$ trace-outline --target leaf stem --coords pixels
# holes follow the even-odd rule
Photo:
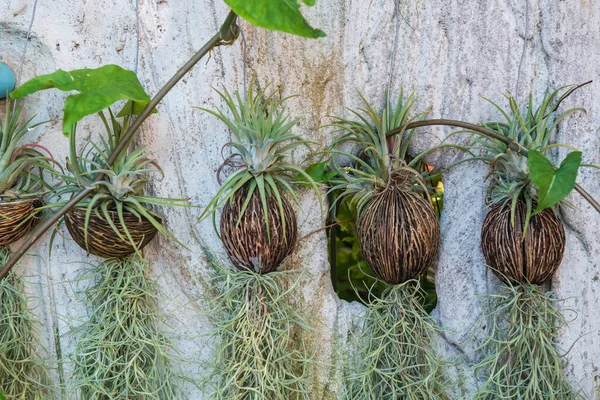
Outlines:
[[[164,85],[130,126],[126,133],[122,136],[115,149],[107,161],[110,166],[126,148],[129,141],[163,98],[208,52],[221,45],[231,45],[237,38],[239,33],[239,29],[236,23],[237,19],[237,15],[231,10],[225,21],[218,31],[184,66],[180,68],[170,80]],[[4,279],[8,274],[12,268],[25,253],[42,235],[62,218],[69,210],[96,190],[96,187],[89,187],[84,189],[75,196],[55,213],[41,223],[28,237],[25,241],[13,254],[6,264],[0,271],[0,280]],[[100,174],[97,179],[102,179],[103,174]]]
[[[507,144],[510,149],[526,157],[529,155],[527,149],[503,135],[480,126],[462,121],[446,119],[431,119],[412,122],[403,127],[397,128],[390,131],[385,135],[389,137],[411,129],[427,126],[449,126],[463,128],[477,132],[494,139],[499,140]],[[600,204],[582,187],[578,184],[575,184],[575,190],[600,214]]]

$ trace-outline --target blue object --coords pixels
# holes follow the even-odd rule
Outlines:
[[[0,99],[6,98],[8,93],[9,93],[14,89],[16,81],[14,72],[12,70],[7,64],[0,62]]]

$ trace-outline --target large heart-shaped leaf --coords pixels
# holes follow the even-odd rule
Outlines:
[[[538,202],[537,207],[533,214],[534,215],[546,208],[553,206],[568,195],[574,188],[578,170],[582,160],[582,153],[577,151],[569,153],[563,161],[558,169],[554,168],[550,160],[540,152],[530,149],[528,159],[528,165],[530,176],[532,181],[538,188]]]
[[[224,0],[226,4],[230,6],[235,13],[249,22],[257,26],[272,30],[280,31],[304,37],[313,38],[317,38],[326,36],[323,31],[311,27],[300,12],[300,5],[297,0]],[[315,4],[315,0],[303,0],[305,4],[311,6]]]
[[[150,98],[139,81],[135,72],[124,69],[116,65],[108,65],[95,69],[81,69],[68,72],[60,69],[53,73],[36,77],[25,83],[11,93],[10,97],[16,100],[38,91],[53,88],[65,91],[76,91],[80,93],[69,95],[66,99],[64,106],[63,133],[69,134],[74,124],[86,116],[100,111],[120,100],[128,100],[132,102],[134,114],[139,114],[149,102]]]

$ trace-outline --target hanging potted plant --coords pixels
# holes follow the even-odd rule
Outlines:
[[[11,109],[11,101],[6,101],[6,117],[1,121],[0,144],[0,246],[5,246],[14,242],[26,235],[40,218],[40,208],[44,204],[43,199],[44,194],[49,188],[40,173],[48,169],[52,169],[52,158],[45,148],[36,144],[20,144],[23,137],[27,132],[41,124],[31,124],[33,117],[28,120],[23,124],[19,123],[22,107]]]
[[[490,165],[487,201],[490,209],[484,221],[481,236],[481,247],[488,266],[505,285],[499,294],[488,296],[489,312],[486,316],[490,323],[489,336],[485,348],[490,354],[475,368],[487,376],[485,382],[479,389],[476,398],[545,398],[551,392],[555,398],[578,398],[576,392],[569,384],[561,365],[561,357],[554,345],[559,329],[566,324],[556,300],[540,286],[552,279],[560,265],[565,247],[565,232],[559,217],[559,209],[566,204],[564,198],[573,188],[582,157],[581,152],[573,151],[566,156],[559,167],[555,168],[547,157],[552,149],[559,146],[574,148],[550,142],[562,120],[579,109],[571,109],[561,113],[557,111],[561,102],[580,86],[570,86],[546,92],[539,106],[535,107],[531,94],[526,108],[521,109],[515,98],[508,96],[509,109],[505,110],[492,102],[505,118],[501,121],[484,123],[484,127],[509,139],[518,148],[489,137],[478,137],[472,149],[479,159]]]
[[[27,132],[39,124],[31,124],[33,117],[20,124],[22,107],[11,108],[11,101],[6,101],[6,116],[0,123],[0,270],[4,265],[10,254],[9,244],[25,236],[40,218],[40,208],[43,204],[43,198],[49,186],[44,179],[45,172],[52,169],[53,160],[45,148],[36,144],[28,144],[24,145],[20,143]],[[14,270],[6,278],[0,279],[0,393],[4,393],[7,399],[37,399],[48,398],[50,394],[48,375],[45,367],[38,356],[39,344],[36,339],[34,318],[30,311],[22,277]]]
[[[356,339],[358,349],[349,360],[346,397],[352,399],[368,399],[443,398],[443,378],[440,373],[441,362],[431,345],[431,339],[438,329],[423,308],[425,295],[417,278],[431,266],[437,257],[440,235],[439,224],[429,196],[428,176],[431,172],[423,168],[422,159],[432,149],[413,157],[408,156],[408,147],[414,131],[405,129],[407,124],[425,117],[426,113],[410,115],[416,98],[412,94],[405,99],[401,93],[394,105],[386,94],[383,110],[379,112],[363,98],[364,108],[349,111],[356,117],[356,121],[336,117],[333,124],[342,135],[334,141],[331,153],[335,156],[342,156],[350,162],[350,166],[340,166],[334,157],[332,165],[337,174],[331,180],[331,191],[340,192],[335,201],[346,201],[356,206],[359,247],[367,265],[379,279],[389,285],[380,298],[370,294],[365,301],[367,308],[361,330]],[[341,151],[339,147],[346,144],[358,147],[358,154]],[[387,133],[394,129],[399,129],[398,134],[388,139]]]
[[[87,187],[95,187],[94,192],[75,207],[65,214],[65,223],[71,235],[77,244],[88,252],[106,258],[123,258],[135,253],[139,255],[142,248],[148,244],[159,232],[173,239],[173,237],[162,225],[163,217],[150,207],[155,206],[188,206],[188,199],[184,198],[180,199],[164,198],[145,195],[144,190],[151,174],[162,174],[162,170],[154,160],[145,156],[145,146],[139,146],[124,152],[109,166],[107,161],[129,124],[130,116],[126,115],[121,119],[116,117],[109,108],[107,117],[102,110],[98,114],[106,130],[106,136],[98,143],[90,141],[77,155],[76,146],[76,124],[70,135],[70,158],[66,168],[69,172],[62,175],[63,185],[55,191],[59,196],[72,195]]]
[[[302,168],[288,161],[289,151],[299,146],[308,146],[309,142],[290,132],[299,120],[290,120],[283,104],[286,99],[278,100],[275,92],[267,93],[265,89],[255,91],[253,80],[245,97],[236,92],[233,96],[226,89],[218,92],[230,111],[203,109],[223,121],[236,138],[225,146],[232,148],[232,153],[224,162],[217,174],[228,171],[229,175],[201,215],[200,220],[213,216],[223,206],[220,223],[220,235],[229,257],[238,270],[233,270],[223,265],[213,257],[209,260],[214,269],[214,289],[205,299],[210,304],[209,318],[215,327],[214,338],[217,344],[203,385],[210,398],[225,399],[250,397],[264,399],[308,399],[310,381],[306,370],[314,361],[314,355],[303,342],[302,331],[310,328],[311,324],[292,305],[290,297],[300,282],[298,271],[275,271],[295,247],[297,228],[296,216],[288,197],[298,201],[297,191],[294,187],[295,176],[299,176],[319,193],[317,184]]]
[[[63,132],[70,136],[70,155],[65,172],[56,172],[64,183],[53,192],[61,199],[45,207],[55,208],[76,199],[78,203],[63,216],[67,227],[75,241],[87,252],[108,258],[103,262],[89,267],[86,275],[92,282],[85,292],[89,301],[89,320],[76,329],[79,339],[73,355],[74,365],[71,387],[76,397],[100,399],[129,399],[134,398],[175,399],[179,394],[174,381],[178,378],[173,369],[172,344],[159,328],[160,316],[157,305],[156,283],[149,274],[141,250],[159,232],[173,238],[163,226],[163,217],[151,208],[155,206],[188,206],[188,199],[170,199],[144,195],[151,174],[163,174],[155,161],[145,155],[145,147],[132,145],[133,135],[126,133],[135,122],[135,115],[150,101],[135,73],[112,64],[96,69],[86,69],[67,72],[60,70],[52,74],[39,76],[19,87],[11,96],[19,98],[36,91],[53,87],[63,90],[76,90],[80,93],[69,95],[65,102],[63,125]],[[77,153],[77,122],[86,116],[96,112],[106,130],[97,143],[91,140]],[[115,116],[109,107],[119,100],[127,101],[121,112]]]

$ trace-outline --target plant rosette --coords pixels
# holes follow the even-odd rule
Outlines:
[[[369,295],[364,301],[367,307],[361,330],[356,339],[357,348],[348,359],[346,393],[347,399],[392,399],[443,398],[443,379],[440,372],[442,361],[431,347],[431,340],[438,329],[424,309],[425,296],[417,278],[431,267],[437,255],[440,237],[439,223],[429,195],[432,174],[421,159],[437,147],[412,157],[407,152],[414,130],[405,130],[408,123],[425,118],[426,113],[411,114],[415,101],[414,93],[405,98],[401,93],[394,105],[385,94],[383,110],[379,112],[363,98],[364,108],[349,111],[358,119],[354,121],[337,117],[332,124],[342,135],[333,142],[330,153],[334,156],[330,163],[335,174],[330,180],[331,192],[338,193],[335,202],[346,202],[357,209],[358,244],[366,263],[376,276],[375,282],[382,281],[389,285],[379,297],[372,294],[372,288],[367,288]],[[358,155],[337,149],[345,145],[352,145],[358,148]],[[387,133],[399,128],[400,133],[388,139]],[[338,158],[351,161],[349,166],[340,166]]]
[[[290,132],[299,120],[290,120],[283,104],[288,98],[277,100],[275,90],[267,95],[266,89],[255,91],[253,80],[244,99],[237,91],[232,96],[227,90],[217,91],[227,106],[231,116],[220,110],[200,109],[214,115],[227,125],[236,138],[225,146],[233,150],[216,173],[219,180],[222,172],[229,172],[228,176],[214,197],[202,212],[199,221],[215,215],[216,211],[223,205],[220,222],[220,235],[230,259],[237,268],[262,273],[273,272],[293,250],[296,242],[297,232],[296,216],[287,196],[299,201],[294,185],[296,177],[299,176],[320,195],[317,183],[302,168],[287,161],[289,151],[299,146],[309,146],[310,142]]]
[[[99,115],[107,132],[98,143],[91,141],[78,154],[76,150],[77,129],[75,124],[70,135],[70,156],[66,168],[68,172],[60,176],[64,183],[55,192],[60,197],[69,197],[87,187],[95,187],[94,192],[66,214],[64,220],[68,230],[77,244],[89,253],[108,258],[123,258],[135,253],[141,256],[141,251],[159,232],[173,239],[173,237],[162,225],[163,217],[152,209],[153,206],[189,206],[187,198],[176,199],[150,196],[143,194],[151,174],[163,174],[156,161],[146,156],[144,146],[130,147],[120,155],[112,165],[108,166],[108,159],[127,128],[131,117],[127,115],[119,119],[108,108],[108,118],[102,110]],[[56,207],[64,204],[59,201],[47,207]]]
[[[577,108],[558,113],[559,104],[580,86],[569,86],[545,93],[539,106],[534,108],[532,95],[523,111],[512,96],[506,95],[511,109],[507,110],[490,101],[504,117],[504,121],[484,123],[484,127],[508,138],[519,147],[518,151],[498,139],[478,136],[470,150],[478,158],[491,166],[487,199],[490,209],[482,225],[481,246],[488,266],[505,285],[499,294],[485,296],[489,307],[486,319],[490,326],[486,343],[481,350],[489,355],[475,367],[478,372],[488,375],[475,396],[479,399],[514,398],[580,398],[570,386],[562,368],[561,357],[553,343],[565,321],[550,293],[546,293],[538,286],[551,280],[561,263],[565,246],[565,231],[558,217],[559,206],[568,205],[564,199],[574,187],[582,155],[572,147],[550,142],[560,122]],[[557,169],[548,158],[551,149],[558,146],[572,150]]]
[[[44,202],[43,198],[51,187],[44,181],[44,174],[49,170],[53,170],[53,160],[51,155],[43,146],[36,144],[20,144],[26,133],[40,124],[32,124],[33,117],[22,123],[18,122],[23,108],[18,106],[13,110],[11,106],[11,101],[6,101],[6,116],[0,123],[0,246],[4,246],[12,243],[25,236],[40,218],[40,212]]]

